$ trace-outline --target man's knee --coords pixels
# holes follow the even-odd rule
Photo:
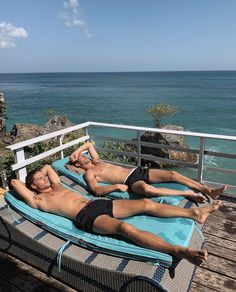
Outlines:
[[[143,183],[134,188],[134,191],[135,189],[137,193],[142,194],[148,194],[150,190],[150,185],[147,184],[147,183]]]
[[[143,203],[143,208],[144,212],[149,211],[151,208],[152,210],[153,205],[153,201],[151,199],[147,198],[142,198],[144,199],[141,199]]]
[[[130,236],[136,228],[130,224],[125,222],[120,222],[119,226],[117,228],[117,233],[121,235],[126,237],[130,237]]]
[[[175,171],[168,171],[169,178],[170,182],[171,180],[175,180],[178,175],[179,174]]]

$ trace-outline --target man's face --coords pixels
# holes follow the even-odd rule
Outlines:
[[[74,162],[74,165],[77,167],[85,168],[85,169],[91,164],[91,160],[86,156],[84,155],[80,155],[82,156],[79,156],[78,160]]]
[[[49,182],[48,176],[43,173],[44,172],[39,171],[34,175],[34,179],[32,184],[31,187],[36,190],[39,191],[49,188],[51,185],[50,180]]]

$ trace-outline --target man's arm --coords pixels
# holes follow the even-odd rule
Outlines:
[[[75,151],[71,154],[70,159],[71,162],[73,162],[77,160],[80,155],[81,155],[83,151],[88,150],[89,153],[92,159],[92,160],[96,161],[99,160],[99,156],[97,152],[92,143],[88,142],[87,142],[81,146]]]
[[[24,183],[17,179],[12,179],[11,181],[11,185],[25,202],[30,206],[37,209],[38,207],[35,201],[35,194],[26,187]]]
[[[64,166],[71,171],[75,172],[79,174],[85,174],[85,170],[79,167],[75,167],[74,165],[70,165],[69,163]]]
[[[100,186],[97,182],[97,181],[94,175],[88,170],[85,174],[84,176],[89,188],[93,193],[93,195],[98,196],[106,196],[106,194],[108,194],[114,191],[119,191],[124,192],[128,190],[128,186],[123,184],[117,184],[104,186]]]
[[[44,165],[42,169],[41,170],[44,174],[48,176],[49,180],[51,183],[52,184],[61,184],[60,178],[59,177],[52,167],[48,165]]]

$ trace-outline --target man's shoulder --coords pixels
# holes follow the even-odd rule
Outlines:
[[[64,187],[61,182],[57,182],[52,184],[51,185],[52,192],[54,190],[60,189],[58,188],[63,189],[64,189]]]
[[[96,169],[94,168],[92,169],[90,169],[86,170],[84,175],[85,177],[94,176],[96,172]]]

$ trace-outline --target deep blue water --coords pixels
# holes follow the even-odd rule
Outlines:
[[[180,112],[177,116],[163,120],[164,124],[169,122],[183,126],[185,130],[230,135],[236,136],[236,71],[200,71],[198,72],[148,72],[126,73],[51,73],[19,74],[0,74],[0,89],[5,95],[7,99],[8,129],[9,131],[14,123],[34,123],[43,124],[46,120],[46,111],[51,108],[62,115],[67,116],[73,123],[80,123],[88,120],[93,121],[153,127],[152,117],[145,111],[157,103],[166,103],[177,107]],[[214,150],[232,151],[233,144],[228,143],[216,146]]]

